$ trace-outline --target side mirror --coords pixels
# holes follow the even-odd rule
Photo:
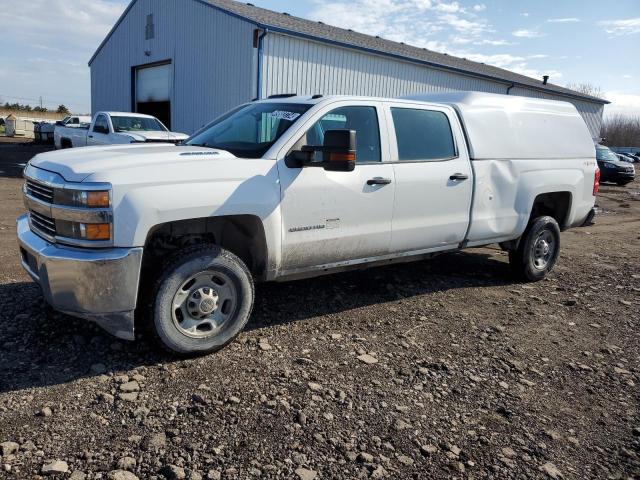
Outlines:
[[[328,171],[354,171],[356,163],[356,130],[327,130],[324,135],[324,141],[322,146],[303,146],[301,150],[296,150],[289,153],[285,160],[286,165],[293,168],[308,167],[321,167]],[[322,152],[322,161],[313,161],[316,150]]]
[[[328,171],[354,171],[356,163],[356,130],[327,130],[324,135],[323,154],[323,167]]]

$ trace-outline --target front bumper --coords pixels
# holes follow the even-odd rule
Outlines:
[[[136,306],[143,248],[133,248],[85,249],[62,246],[50,243],[33,233],[29,228],[28,218],[26,214],[17,219],[17,233],[23,269],[41,286],[46,301],[56,310],[78,317],[93,321],[110,333],[121,339],[134,340],[134,311]]]

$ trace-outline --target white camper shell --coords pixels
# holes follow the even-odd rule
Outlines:
[[[573,104],[566,102],[517,96],[490,94],[475,92],[453,92],[441,94],[425,94],[406,97],[408,99],[450,105],[457,111],[465,130],[468,139],[470,158],[474,160],[493,159],[574,159],[594,156],[595,148],[587,126]]]

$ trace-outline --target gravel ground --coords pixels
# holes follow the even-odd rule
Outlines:
[[[21,209],[18,179],[0,179],[0,455],[0,477],[24,479],[50,475],[77,480],[288,478],[304,480],[338,478],[640,478],[640,248],[640,193],[637,182],[624,188],[605,186],[598,202],[603,211],[594,227],[565,231],[560,262],[549,278],[536,284],[517,284],[509,279],[505,253],[494,247],[440,256],[434,260],[296,282],[258,285],[256,307],[247,331],[223,351],[200,359],[178,360],[159,354],[142,339],[132,344],[114,339],[88,323],[48,311],[38,290],[19,269],[13,221]]]

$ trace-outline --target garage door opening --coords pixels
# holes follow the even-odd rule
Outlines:
[[[156,116],[167,128],[171,129],[171,90],[172,66],[170,62],[158,65],[137,67],[135,70],[135,103],[134,108],[136,112]]]

